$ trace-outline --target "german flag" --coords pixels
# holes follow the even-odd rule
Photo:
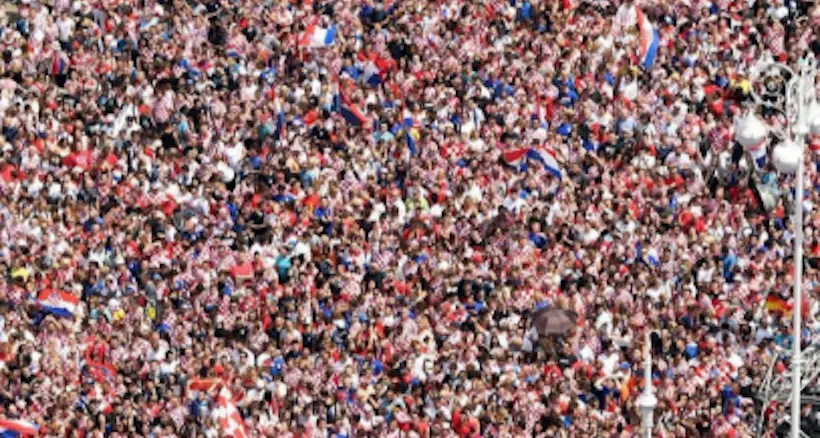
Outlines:
[[[766,299],[765,304],[765,308],[769,311],[774,313],[787,314],[791,312],[791,307],[786,300],[781,297],[774,294],[769,294]]]

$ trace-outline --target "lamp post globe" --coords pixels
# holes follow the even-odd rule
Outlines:
[[[797,172],[802,152],[802,149],[794,143],[790,141],[785,141],[775,147],[772,153],[774,166],[780,172],[784,174],[792,175]]]
[[[758,148],[768,135],[768,130],[765,124],[752,113],[747,113],[738,123],[736,127],[735,140],[743,147],[748,150]]]

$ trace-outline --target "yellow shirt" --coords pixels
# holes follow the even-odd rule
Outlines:
[[[745,79],[739,81],[733,80],[732,83],[732,87],[735,88],[739,88],[744,94],[748,94],[751,90],[751,84],[749,80]]]
[[[12,280],[13,279],[17,279],[19,278],[23,280],[23,281],[27,281],[29,277],[29,272],[26,267],[17,267],[19,268],[14,268],[11,273]]]

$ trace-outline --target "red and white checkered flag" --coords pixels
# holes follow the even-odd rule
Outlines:
[[[233,401],[233,397],[231,391],[226,387],[222,387],[216,399],[217,403],[217,407],[212,414],[216,420],[222,432],[222,437],[245,438],[249,437],[242,419]]]

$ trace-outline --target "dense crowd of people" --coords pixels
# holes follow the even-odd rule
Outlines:
[[[774,437],[788,427],[788,405],[763,406],[757,394],[773,361],[778,374],[789,368],[793,223],[793,178],[775,173],[770,160],[754,160],[733,140],[737,120],[751,110],[775,127],[787,122],[777,111],[753,109],[753,70],[770,59],[795,65],[820,53],[820,3],[794,0],[401,0],[132,0],[20,0],[0,11],[0,328],[0,433],[53,437],[630,437],[639,434],[644,337],[651,332],[658,437]],[[819,201],[820,138],[806,149],[805,347],[818,340]],[[540,337],[531,322],[536,310],[570,309],[578,319],[563,336]],[[806,406],[803,430],[813,436],[817,412]]]

